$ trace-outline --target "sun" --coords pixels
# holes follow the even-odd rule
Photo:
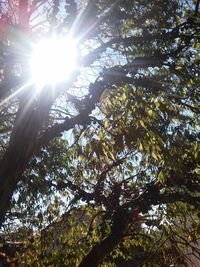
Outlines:
[[[54,85],[62,81],[64,81],[70,78],[70,74],[76,69],[78,56],[77,47],[76,41],[70,38],[59,38],[54,37],[42,40],[35,45],[33,51],[31,58],[31,72],[32,80],[37,86],[37,87],[41,88],[46,85]]]

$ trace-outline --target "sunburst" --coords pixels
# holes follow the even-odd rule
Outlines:
[[[41,88],[45,85],[49,84],[50,85],[54,85],[62,81],[69,79],[71,73],[76,69],[77,65],[78,54],[77,49],[77,42],[70,38],[59,38],[54,37],[42,40],[37,44],[35,46],[31,58],[31,72],[32,80],[37,86],[37,87]]]

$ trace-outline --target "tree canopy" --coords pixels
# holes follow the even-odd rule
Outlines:
[[[199,106],[199,42],[200,36],[199,1],[173,0],[122,0],[83,0],[49,1],[45,0],[21,1],[0,1],[0,222],[1,226],[0,257],[3,266],[11,266],[13,261],[18,266],[67,266],[90,267],[167,266],[187,266],[200,260],[200,251],[198,244],[200,228],[199,220],[200,197]],[[43,38],[48,38],[53,35],[59,37],[71,36],[77,40],[78,67],[64,81],[51,85],[45,85],[39,90],[31,81],[30,59],[35,44]]]

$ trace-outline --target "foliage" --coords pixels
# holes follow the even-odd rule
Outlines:
[[[0,4],[0,65],[1,69],[0,100],[0,158],[0,221],[2,225],[2,239],[0,246],[1,258],[5,254],[13,259],[21,266],[145,266],[171,266],[185,266],[193,260],[189,254],[200,257],[200,251],[197,244],[199,236],[200,181],[199,176],[199,68],[199,20],[198,15],[199,1],[145,1],[112,1],[50,1],[41,0],[30,3],[26,1],[8,1]],[[43,36],[49,36],[53,32],[65,37],[69,32],[75,38],[79,38],[80,67],[65,82],[45,87],[38,92],[34,86],[22,87],[31,78],[28,62],[33,44]],[[12,246],[13,255],[8,249]]]

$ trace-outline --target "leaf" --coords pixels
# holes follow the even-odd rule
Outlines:
[[[140,141],[139,145],[138,149],[140,150],[138,151],[143,151],[144,150],[143,145]]]
[[[158,158],[156,154],[157,153],[152,152],[152,157],[157,160],[158,160]]]
[[[182,70],[182,67],[180,66],[176,66],[175,69],[178,70]]]
[[[86,129],[82,131],[80,137],[81,140],[85,135],[87,133],[87,129]]]
[[[114,161],[115,161],[115,157],[113,153],[114,152],[108,151],[108,154],[110,158]]]
[[[106,130],[109,126],[109,121],[110,120],[106,119],[104,121],[104,127]]]
[[[158,180],[162,183],[164,183],[164,177],[165,179],[163,172],[161,171],[158,176]]]
[[[151,116],[153,116],[153,111],[152,110],[148,110],[148,114]]]
[[[196,143],[194,149],[194,156],[196,160],[197,160],[200,153],[200,147],[199,143]]]
[[[104,134],[102,131],[100,131],[98,136],[99,136],[100,139],[103,139],[105,135]]]
[[[141,126],[144,128],[146,128],[144,122],[141,120],[139,121]]]

